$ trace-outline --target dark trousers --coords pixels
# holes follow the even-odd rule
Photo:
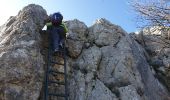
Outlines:
[[[64,38],[65,40],[64,35],[64,29],[61,27],[53,27],[50,31],[50,37],[52,50],[55,51],[60,49],[60,44],[63,44],[64,42]]]

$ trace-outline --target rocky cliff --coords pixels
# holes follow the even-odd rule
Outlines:
[[[40,92],[42,88],[44,73],[43,65],[44,61],[42,56],[40,53],[40,46],[41,40],[40,35],[38,31],[44,26],[43,20],[45,20],[47,16],[46,12],[42,7],[35,5],[29,5],[19,12],[17,16],[11,17],[2,27],[1,25],[0,36],[0,99],[3,100],[36,100],[39,98]]]
[[[68,74],[69,100],[169,100],[169,93],[168,91],[170,86],[168,81],[169,75],[169,39],[164,41],[154,36],[134,35],[130,35],[119,26],[115,25],[104,19],[97,20],[91,27],[87,27],[83,22],[76,20],[64,21],[69,30],[69,35],[67,41],[68,53],[67,60]],[[25,7],[19,12],[17,16],[11,17],[0,29],[0,100],[43,100],[43,88],[45,69],[47,62],[46,56],[48,44],[47,34],[40,33],[39,29],[42,29],[44,25],[44,21],[47,17],[46,11],[41,6],[32,4]],[[56,66],[57,70],[63,70],[61,66]],[[64,100],[60,98],[51,98],[51,100]],[[60,87],[55,90],[57,92],[64,89]],[[163,52],[157,52],[158,48],[162,48]],[[59,60],[62,58],[57,58],[55,59]],[[60,78],[60,75],[55,77]],[[45,52],[41,51],[45,50]]]

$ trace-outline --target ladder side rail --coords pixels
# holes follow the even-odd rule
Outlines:
[[[49,74],[51,63],[50,64],[51,60],[52,49],[51,44],[52,40],[51,42],[51,37],[49,33],[48,40],[49,38],[48,49],[48,59],[46,71],[45,85],[45,98],[43,99],[48,100],[48,97],[49,93],[47,92],[49,92],[48,88],[49,80]]]
[[[64,67],[65,81],[65,96],[66,94],[65,100],[68,100],[68,93],[67,80],[67,72],[66,59],[66,39],[64,42]]]

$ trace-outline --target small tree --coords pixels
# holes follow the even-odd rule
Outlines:
[[[131,4],[134,9],[137,13],[138,17],[137,16],[137,21],[140,27],[140,28],[149,27],[153,27],[153,25],[156,29],[154,30],[158,30],[157,26],[158,27],[160,28],[158,29],[165,30],[166,28],[166,31],[169,30],[170,24],[170,0],[132,0]]]

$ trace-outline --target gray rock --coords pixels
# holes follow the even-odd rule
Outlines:
[[[101,59],[101,52],[99,48],[95,46],[92,47],[88,49],[84,49],[84,50],[76,62],[77,66],[81,69],[79,70],[86,70],[88,72],[93,71],[91,72],[96,72],[96,71]]]
[[[144,100],[169,100],[169,94],[165,86],[160,83],[156,76],[160,76],[168,88],[170,82],[168,80],[170,76],[169,71],[169,56],[170,52],[169,45],[170,41],[150,35],[137,35],[133,34],[129,36],[122,28],[109,22],[105,19],[101,19],[96,21],[94,25],[89,28],[82,22],[78,20],[73,20],[65,22],[69,30],[69,34],[67,42],[68,52],[67,62],[68,74],[69,99],[72,100]],[[47,16],[46,11],[42,7],[32,4],[27,6],[16,16],[11,17],[4,25],[0,27],[0,95],[0,99],[5,100],[35,100],[42,99],[44,95],[39,95],[42,89],[44,74],[44,70],[43,66],[47,57],[41,55],[40,50],[43,44],[44,49],[48,46],[47,41],[47,35],[40,35],[39,30],[42,29],[45,20]],[[51,91],[58,92],[64,91],[64,87],[55,87],[57,88],[50,87]],[[63,72],[63,66],[56,65],[52,67],[59,71]],[[62,76],[58,75],[52,78],[55,80],[64,80]],[[59,57],[55,57],[53,58],[63,64],[63,59]],[[53,97],[52,100],[59,100],[60,98]],[[41,39],[42,36],[45,40]]]
[[[5,100],[36,100],[39,98],[41,89],[42,89],[44,75],[44,71],[43,66],[44,62],[40,53],[40,43],[41,37],[40,39],[39,29],[43,28],[44,23],[44,19],[45,20],[47,16],[46,12],[41,6],[32,4],[25,7],[24,7],[22,11],[20,11],[18,15],[10,18],[6,24],[4,24],[2,30],[1,28],[0,41],[0,73],[0,89],[1,87],[0,99]]]
[[[161,79],[161,82],[165,84],[165,85],[168,89],[169,91],[170,89],[169,72],[168,68],[169,69],[170,68],[169,64],[170,66],[169,56],[170,58],[170,51],[169,53],[170,47],[169,49],[170,44],[170,40],[166,39],[166,38],[155,35],[147,35],[146,33],[140,34],[136,36],[139,37],[135,39],[140,40],[141,40],[141,38],[143,43],[141,43],[144,49],[146,49],[147,53],[148,53],[150,58],[149,63],[154,69],[156,69],[155,77],[156,75],[160,81]]]
[[[125,31],[118,26],[112,24],[108,21],[104,19],[100,19],[96,21],[94,25],[89,28],[89,33],[88,35],[89,41],[93,42],[94,41],[96,45],[100,46],[115,45],[122,36],[123,34],[124,36]]]
[[[135,60],[136,58],[135,64],[137,64],[137,68],[141,76],[142,82],[144,85],[144,93],[147,98],[146,100],[148,99],[150,100],[154,99],[155,100],[166,100],[168,97],[168,92],[167,90],[159,81],[154,75],[154,74],[151,69],[146,59],[143,51],[145,50],[138,44],[136,43],[138,42],[132,41],[132,43],[130,47],[132,48],[132,51],[134,55]],[[128,37],[127,39],[129,39]]]
[[[141,76],[140,75],[137,69],[135,64],[134,63],[135,60],[132,55],[131,48],[130,48],[128,43],[126,39],[127,38],[122,38],[118,44],[117,43],[117,48],[110,46],[106,46],[101,48],[102,52],[102,60],[99,66],[99,71],[98,75],[101,80],[109,86],[115,86],[113,85],[120,86],[125,86],[129,84],[134,84],[137,88],[138,86],[142,88]]]
[[[83,41],[79,41],[68,39],[67,38],[67,43],[68,47],[67,45],[68,49],[68,52],[69,56],[73,58],[77,58],[81,53],[83,48],[84,42]]]
[[[74,58],[77,58],[80,54],[83,48],[84,44],[84,43],[86,40],[88,30],[87,32],[87,26],[82,22],[76,19],[74,20],[67,21],[65,22],[67,27],[68,27],[69,31],[68,33],[69,33],[68,39],[67,40],[67,44],[69,55]]]
[[[118,89],[120,93],[120,99],[123,100],[144,100],[142,99],[141,98],[139,94],[138,94],[136,90],[133,86],[129,85],[130,86],[121,87]]]
[[[84,77],[86,76],[79,71],[74,71],[71,76],[69,87],[70,92],[68,93],[70,94],[69,98],[72,100],[87,100],[86,97],[86,91],[85,93],[86,89],[85,78]]]
[[[88,98],[87,100],[118,100],[114,94],[100,81],[98,80],[97,79],[92,89],[91,94]]]
[[[114,95],[115,98],[120,98],[125,99],[125,94],[129,95],[129,100],[153,100],[151,99],[160,100],[165,100],[163,99],[168,97],[166,88],[154,77],[155,73],[153,71],[150,67],[147,61],[149,59],[146,51],[135,41],[125,32],[119,27],[112,24],[104,19],[100,19],[102,20],[97,21],[93,26],[89,28],[89,33],[87,39],[90,44],[88,48],[83,48],[81,53],[76,59],[72,60],[74,62],[68,67],[71,69],[72,73],[70,77],[70,85],[69,85],[71,93],[71,99],[75,100],[79,100],[100,99],[101,91],[106,90],[110,90],[109,94]],[[93,90],[93,87],[96,87],[96,79],[101,81],[99,82],[104,85],[104,88],[101,84],[98,89]],[[99,39],[100,35],[103,36],[107,35],[108,33],[112,36],[110,40],[103,37]],[[106,95],[103,94],[101,98],[102,100],[106,100]],[[107,99],[111,99],[109,95],[107,95]]]
[[[88,27],[82,22],[76,19],[68,21],[65,22],[67,27],[68,27],[69,31],[68,34],[69,32],[69,39],[72,39],[82,41],[82,40],[85,41],[87,36],[88,31]]]

